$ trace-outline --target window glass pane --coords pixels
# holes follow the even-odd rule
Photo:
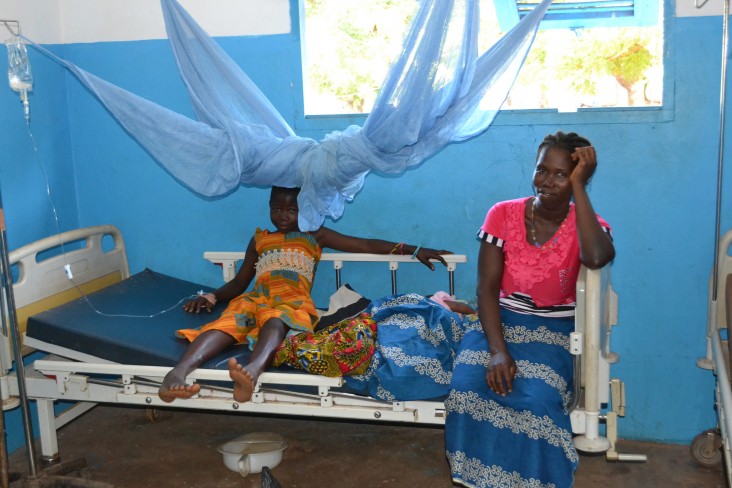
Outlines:
[[[318,114],[368,113],[373,105],[379,88],[387,73],[390,62],[400,53],[403,39],[416,6],[416,0],[305,0],[304,56],[305,100],[305,114]]]
[[[661,105],[663,88],[663,8],[652,9],[659,17],[653,25],[642,27],[616,27],[548,28],[540,30],[524,65],[503,109],[556,109],[569,111],[585,107],[640,107]],[[417,5],[415,0],[303,0],[305,4],[305,25],[303,31],[304,86],[305,115],[368,113],[373,105],[379,88],[387,73],[389,63],[398,56],[406,30]],[[494,5],[493,0],[481,0],[480,52],[491,46],[503,33],[496,14],[502,4]],[[639,4],[650,0],[636,0]]]

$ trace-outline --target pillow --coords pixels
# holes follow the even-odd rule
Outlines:
[[[330,297],[328,310],[322,312],[314,329],[316,331],[345,320],[356,316],[365,310],[370,306],[371,301],[354,291],[348,284],[344,284]]]

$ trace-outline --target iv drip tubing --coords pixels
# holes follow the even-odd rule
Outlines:
[[[163,310],[153,313],[145,315],[119,314],[106,313],[98,310],[73,278],[69,278],[74,287],[79,293],[84,300],[95,313],[102,316],[111,317],[144,318],[153,318],[168,312],[176,308],[184,302],[188,300],[196,298],[196,295],[192,295],[181,298],[178,302]],[[46,192],[53,215],[56,228],[57,234],[61,234],[58,212],[54,203],[48,176],[39,158],[38,164],[44,178]],[[28,133],[36,156],[38,159],[38,151],[33,134],[28,125]],[[66,258],[67,253],[64,243],[60,241],[61,253],[64,259],[64,263],[68,266],[69,264]]]

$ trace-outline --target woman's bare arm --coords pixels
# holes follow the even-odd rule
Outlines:
[[[484,333],[488,342],[491,358],[488,368],[486,378],[489,387],[498,394],[504,395],[512,390],[512,384],[516,371],[515,363],[508,351],[504,337],[500,315],[499,298],[500,288],[504,267],[504,254],[502,249],[490,243],[482,242],[479,253],[478,270],[478,313]]]

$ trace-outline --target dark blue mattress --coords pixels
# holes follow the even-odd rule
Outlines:
[[[88,295],[89,300],[97,310],[108,315],[100,315],[82,298],[30,317],[27,326],[27,336],[47,343],[81,352],[117,363],[156,366],[174,366],[188,346],[188,341],[175,337],[175,330],[183,328],[196,328],[218,317],[225,306],[220,304],[210,313],[191,314],[182,310],[182,303],[166,313],[149,318],[106,316],[111,315],[147,316],[155,314],[172,306],[185,297],[194,295],[200,290],[211,291],[209,287],[172,277],[147,269],[118,283]],[[212,369],[225,369],[227,360],[233,356],[245,364],[250,353],[247,346],[234,346],[209,361],[202,367]],[[294,372],[290,367],[281,371]]]
[[[86,296],[93,306],[105,315],[100,315],[82,298],[30,317],[27,324],[27,336],[50,345],[72,350],[117,363],[124,364],[171,367],[175,365],[188,346],[188,341],[174,336],[177,329],[199,327],[219,316],[226,305],[220,303],[209,313],[191,314],[182,310],[182,303],[174,305],[185,298],[194,296],[199,290],[210,291],[207,287],[147,269],[120,282]],[[209,369],[227,369],[227,361],[234,356],[240,364],[247,364],[251,353],[245,344],[227,349],[201,367]],[[369,384],[349,383],[333,390],[368,396]],[[283,366],[268,371],[309,374],[304,370]],[[308,387],[288,386],[288,390],[306,392]],[[174,307],[165,313],[148,318],[170,307]],[[442,326],[439,320],[435,326]]]

